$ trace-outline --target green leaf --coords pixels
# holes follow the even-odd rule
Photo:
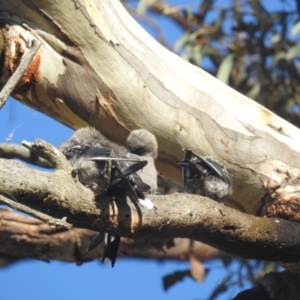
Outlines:
[[[296,46],[292,46],[288,51],[286,55],[286,59],[288,60],[292,60],[293,59],[298,55],[299,55],[300,51],[300,45],[294,45]]]
[[[252,99],[255,99],[260,92],[261,88],[261,84],[259,83],[258,83],[254,85],[251,89],[246,95],[248,97]]]
[[[189,37],[190,34],[187,32],[185,32],[174,44],[174,52],[178,52],[183,45],[188,41]]]
[[[187,45],[184,50],[181,56],[181,58],[186,59],[184,60],[189,61],[191,57],[193,48],[190,44],[187,44]]]
[[[194,61],[196,65],[200,65],[202,60],[202,56],[201,49],[202,47],[199,45],[195,45],[197,46],[193,47],[193,51],[192,56]]]
[[[274,34],[271,38],[271,43],[274,44],[278,44],[276,43],[280,42],[281,38],[282,38],[280,34]]]
[[[286,58],[286,53],[287,52],[281,51],[279,52],[274,56],[273,61],[273,66],[276,67],[279,61]]]
[[[291,34],[292,36],[296,36],[300,30],[300,21],[298,21],[293,27],[291,30]]]
[[[222,62],[218,70],[217,75],[216,77],[220,80],[227,84],[229,84],[228,83],[230,72],[232,68],[234,62],[235,56],[235,54],[231,54],[225,58]]]

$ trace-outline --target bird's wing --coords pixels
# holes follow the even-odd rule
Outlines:
[[[142,181],[140,177],[137,177],[139,178],[135,180],[135,185],[136,183],[137,189],[141,192],[149,193],[147,192],[149,192],[151,188],[150,185],[149,185]]]
[[[139,160],[124,158],[115,157],[103,156],[92,156],[88,158],[89,160],[98,161],[110,160],[115,161],[134,162],[136,162],[136,163],[140,162]],[[140,169],[139,167],[138,171]]]
[[[112,150],[111,149],[98,146],[92,146],[87,149],[85,153],[86,155],[89,159],[95,157],[108,157],[112,154]]]
[[[209,158],[205,158],[206,160],[211,166],[215,171],[218,171],[218,174],[221,178],[222,179],[227,183],[230,185],[233,183],[231,181],[228,174],[220,164],[214,161]],[[220,174],[222,175],[219,175]]]
[[[147,165],[148,162],[145,160],[143,161],[135,161],[135,163],[128,166],[124,167],[121,171],[124,176],[128,176],[138,171]]]
[[[138,196],[136,192],[136,188],[135,183],[128,178],[124,177],[126,178],[122,178],[116,185],[117,188],[119,188],[125,192],[126,194],[131,200],[132,201],[137,203],[138,201]],[[114,189],[114,187],[110,187],[113,189]]]
[[[131,185],[134,184],[136,185],[138,189],[142,192],[147,192],[150,190],[150,186],[142,181],[140,177],[136,172],[140,170],[147,165],[148,162],[145,160],[143,161],[138,161],[135,163],[125,167],[121,170],[121,172],[120,176],[125,180],[129,180]],[[128,177],[129,175],[129,179]]]
[[[189,149],[182,149],[186,152],[185,156],[185,160],[191,160],[193,152]]]
[[[218,176],[224,181],[230,185],[232,184],[230,179],[227,173],[221,165],[217,162],[211,159],[197,154],[191,151],[191,153],[195,156],[205,165]]]
[[[83,145],[79,144],[72,146],[64,149],[63,153],[66,157],[69,160],[76,157],[80,156],[86,150],[88,146]]]
[[[189,177],[191,180],[191,174],[196,174],[199,172],[192,172],[193,169],[193,171],[197,171],[197,169],[196,164],[188,159],[184,158],[186,159],[177,162],[177,164],[178,164],[183,167],[182,170],[182,174],[184,183],[184,187],[188,186],[187,185],[187,181]]]
[[[72,158],[78,157],[83,155],[88,158],[93,156],[106,157],[110,155],[111,155],[111,150],[106,148],[95,146],[90,147],[90,146],[83,144],[76,144],[76,145],[66,148],[63,152],[63,153],[69,161]]]

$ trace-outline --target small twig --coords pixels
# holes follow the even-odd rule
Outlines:
[[[70,164],[63,154],[56,148],[52,145],[41,139],[37,139],[32,143],[28,142],[24,140],[23,142],[22,140],[22,145],[27,148],[33,153],[37,156],[38,156],[48,161],[53,165],[54,169],[59,170],[59,169],[67,171],[72,171],[72,168]]]
[[[33,60],[36,54],[42,43],[38,40],[37,39],[33,41],[33,45],[32,46],[24,57],[14,73],[13,74],[9,79],[2,89],[0,93],[0,109],[1,109],[16,86],[26,71]]]
[[[38,156],[33,153],[27,148],[21,145],[10,143],[4,143],[0,144],[0,156],[1,158],[10,159],[18,158],[29,163],[47,168],[53,168],[52,164],[46,160]]]
[[[70,229],[74,226],[73,225],[66,222],[65,218],[61,219],[56,219],[43,213],[39,212],[24,205],[11,200],[6,197],[2,195],[0,195],[0,203],[2,203],[12,208],[22,212],[26,213],[43,221],[49,225],[49,226],[54,228],[57,227],[65,227],[66,229]]]

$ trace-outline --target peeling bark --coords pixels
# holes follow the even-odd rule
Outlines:
[[[0,25],[2,24],[4,59],[2,70],[2,85],[6,81],[28,49],[25,44],[36,38],[42,41],[42,45],[31,67],[13,94],[15,98],[73,128],[78,128],[88,124],[94,126],[111,139],[123,143],[130,130],[136,128],[147,128],[156,135],[159,146],[159,154],[157,165],[160,174],[177,186],[181,185],[180,169],[174,163],[183,157],[182,148],[188,148],[197,153],[211,155],[215,157],[226,166],[233,181],[235,191],[227,204],[248,213],[256,213],[264,203],[268,192],[268,183],[273,180],[281,183],[276,169],[286,171],[293,170],[298,173],[300,169],[299,151],[300,139],[299,130],[256,103],[239,94],[203,71],[191,65],[158,44],[133,21],[119,1],[114,0],[81,2],[77,0],[53,4],[52,1],[1,1]]]

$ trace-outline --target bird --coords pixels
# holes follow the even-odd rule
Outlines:
[[[232,183],[228,173],[225,167],[214,158],[210,156],[202,156],[197,154],[190,150],[184,150],[186,153],[185,158],[177,163],[183,168],[184,190],[185,192],[191,194],[196,194],[208,197],[218,202],[222,203],[231,195],[232,191]]]
[[[69,161],[72,166],[77,172],[79,181],[85,186],[93,191],[96,196],[100,196],[106,193],[113,195],[119,195],[120,192],[126,195],[133,201],[144,207],[152,209],[154,205],[151,200],[146,197],[144,193],[149,191],[150,186],[143,182],[136,172],[147,165],[147,160],[137,159],[128,157],[126,148],[106,139],[99,131],[94,128],[86,127],[78,130],[66,141],[61,144],[58,149],[62,152]],[[109,258],[113,267],[115,263],[120,240],[120,236],[107,232],[103,232],[96,235],[86,251],[90,251],[96,247],[104,240],[104,248],[102,262]],[[111,166],[110,170],[105,169],[107,160],[111,161]]]
[[[132,130],[127,138],[127,143],[128,157],[138,159],[145,160],[149,163],[145,167],[137,172],[140,177],[144,183],[148,184],[151,187],[147,194],[153,194],[157,193],[157,172],[155,166],[155,161],[157,157],[158,150],[158,146],[156,138],[154,134],[149,131],[145,129],[136,129]]]
[[[153,159],[157,159],[158,148],[157,141],[155,135],[146,129],[136,129],[131,131],[127,139],[127,147],[128,151],[135,154],[140,156],[144,156],[153,157]]]

